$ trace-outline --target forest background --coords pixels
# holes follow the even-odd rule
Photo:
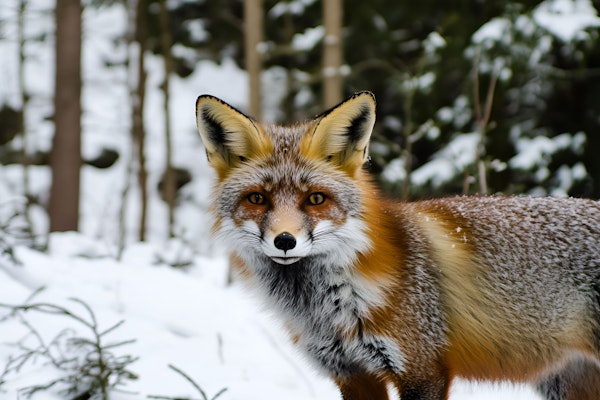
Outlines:
[[[71,360],[90,361],[80,352],[85,326],[23,315],[19,306],[0,316],[0,394],[14,398],[26,388],[40,388],[39,398],[64,399],[65,390],[95,398],[109,385],[113,399],[138,399],[155,393],[181,392],[181,382],[164,373],[168,362],[183,365],[215,393],[228,386],[225,398],[336,398],[335,389],[311,377],[271,321],[265,322],[227,277],[227,257],[210,238],[209,193],[213,177],[195,127],[194,103],[198,94],[214,94],[257,119],[282,123],[311,118],[357,91],[370,90],[377,96],[377,118],[368,166],[388,195],[406,200],[460,194],[525,194],[600,198],[600,3],[589,0],[504,1],[293,0],[289,1],[247,0],[84,0],[2,0],[0,8],[0,310],[34,297],[56,307],[72,307],[69,297],[85,302],[100,325],[123,319],[125,333],[116,335],[141,357],[118,358],[109,378],[81,377],[79,364],[43,363],[36,339],[57,346]],[[115,394],[114,389],[135,376],[140,379],[126,387],[138,394]],[[492,389],[501,398],[536,398],[530,391],[517,395]],[[461,385],[459,398],[493,398],[476,391],[470,396]],[[118,323],[103,333],[113,335]],[[79,234],[49,233],[76,230]],[[44,380],[57,383],[44,389]]]
[[[181,117],[173,107],[180,95],[170,82],[196,76],[201,66],[232,67],[245,82],[220,95],[256,119],[282,123],[310,118],[358,90],[371,90],[379,101],[370,167],[388,194],[406,199],[470,193],[554,195],[600,198],[600,47],[596,4],[588,0],[502,1],[455,0],[450,2],[422,1],[415,3],[392,1],[294,1],[240,0],[171,1],[61,0],[55,3],[19,0],[2,23],[0,42],[11,45],[13,68],[6,68],[0,100],[0,164],[22,164],[23,180],[9,185],[25,196],[27,213],[33,207],[49,215],[49,231],[79,228],[80,168],[82,164],[108,169],[119,163],[127,165],[125,185],[137,186],[122,197],[137,196],[141,206],[136,238],[146,240],[149,197],[159,194],[166,204],[172,237],[180,189],[198,175],[173,158],[177,136],[196,134],[173,127]],[[119,126],[101,127],[131,144],[120,147],[106,140],[99,153],[81,157],[81,142],[99,131],[88,105],[81,106],[81,93],[100,79],[109,79],[111,88],[121,85]],[[95,39],[93,31],[86,30],[86,21],[101,10],[120,8],[127,21],[109,35],[112,42],[94,60],[104,64],[99,77],[82,71],[81,56]],[[54,70],[54,91],[40,88],[26,71],[44,55],[35,51],[41,43],[54,47],[54,59],[45,60],[48,71]],[[53,184],[40,194],[31,188],[29,169],[50,164]],[[154,88],[163,96],[163,108],[149,112],[145,105]],[[152,129],[162,130],[162,149],[148,149],[156,142],[146,139]],[[164,152],[160,166],[147,166],[150,152]],[[54,14],[55,24],[38,24],[46,16]],[[163,71],[151,64],[159,58]],[[153,88],[151,79],[163,80]]]

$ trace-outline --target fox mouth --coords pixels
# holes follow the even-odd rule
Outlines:
[[[301,257],[276,257],[272,256],[274,257],[270,257],[273,261],[279,264],[286,265],[290,265],[294,263],[295,263],[301,259]]]

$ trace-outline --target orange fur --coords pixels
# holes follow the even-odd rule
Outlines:
[[[346,379],[337,379],[336,383],[340,389],[344,400],[389,400],[385,381],[372,375],[366,374],[359,374]]]
[[[401,251],[402,247],[396,246],[395,243],[389,240],[390,235],[395,234],[390,229],[393,223],[387,213],[390,208],[381,203],[381,200],[374,196],[376,192],[371,182],[365,179],[361,181],[361,191],[363,195],[364,220],[368,223],[369,235],[372,239],[372,247],[368,253],[360,254],[356,264],[356,268],[359,273],[371,281],[373,285],[387,287],[392,281],[397,279],[398,270],[397,265],[402,264],[402,255]],[[395,238],[397,242],[403,238]]]

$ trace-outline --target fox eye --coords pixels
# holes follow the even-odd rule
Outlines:
[[[320,192],[315,192],[317,193],[312,193],[308,198],[308,203],[311,205],[320,205],[324,203],[326,199],[326,195]]]
[[[265,200],[265,196],[260,193],[256,192],[255,192],[253,193],[252,193],[247,196],[247,200],[252,204],[257,205],[261,205],[265,204],[266,198]]]

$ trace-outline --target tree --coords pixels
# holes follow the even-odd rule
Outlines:
[[[139,233],[138,237],[140,241],[145,241],[146,233],[147,209],[148,199],[146,159],[145,156],[145,135],[144,112],[145,100],[146,80],[145,59],[147,34],[146,18],[147,0],[136,0],[134,10],[135,17],[133,41],[137,44],[137,54],[135,75],[137,80],[132,91],[132,134],[134,145],[134,153],[137,159],[137,174],[140,193],[141,208],[140,217]]]
[[[245,40],[244,44],[245,50],[245,63],[249,81],[249,94],[248,113],[253,117],[260,120],[262,116],[261,95],[262,54],[259,48],[263,40],[263,12],[263,0],[244,0],[244,22]]]
[[[342,59],[342,48],[343,39],[341,34],[343,15],[342,4],[342,0],[327,0],[322,2],[323,8],[323,15],[325,35],[323,42],[323,105],[325,109],[332,107],[341,102],[343,95],[343,82],[341,73]]]
[[[32,224],[29,212],[31,200],[29,190],[30,183],[28,145],[29,139],[27,133],[27,121],[26,116],[29,100],[29,95],[26,90],[25,81],[25,64],[26,60],[25,49],[26,42],[25,31],[25,17],[27,6],[27,0],[19,0],[17,32],[18,40],[18,80],[19,92],[21,99],[21,111],[20,115],[21,119],[20,123],[22,140],[22,151],[23,183],[23,194],[26,199],[24,213],[25,219],[30,229],[32,229]]]
[[[50,220],[50,231],[78,230],[79,198],[81,155],[81,105],[80,101],[81,87],[81,17],[82,9],[80,0],[57,0],[55,13],[56,23],[56,59],[54,109],[54,117],[55,131],[50,161],[52,172],[52,183],[48,207]]]
[[[159,20],[160,24],[161,44],[164,68],[164,82],[162,87],[164,96],[165,128],[165,141],[166,165],[164,177],[164,197],[168,206],[168,233],[169,237],[174,237],[174,216],[176,197],[176,187],[175,176],[172,161],[172,144],[170,102],[170,79],[173,69],[173,59],[171,49],[173,40],[172,35],[169,12],[166,0],[160,0],[160,11]]]

